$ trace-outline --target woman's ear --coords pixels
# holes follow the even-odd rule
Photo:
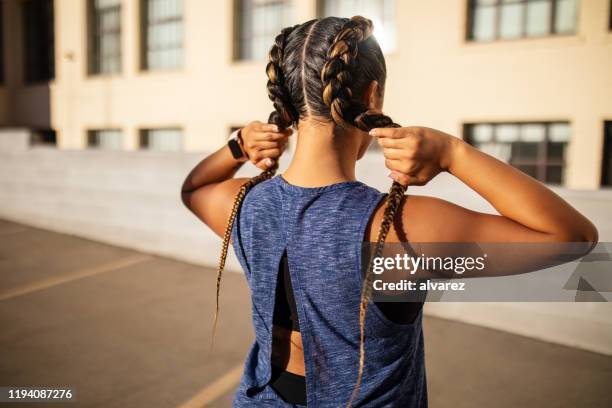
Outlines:
[[[364,94],[362,102],[366,105],[368,109],[372,109],[381,110],[382,108],[383,97],[383,93],[381,89],[379,89],[379,84],[377,80],[371,81]]]

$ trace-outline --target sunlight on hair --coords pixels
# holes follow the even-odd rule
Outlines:
[[[374,29],[373,35],[376,39],[380,46],[383,53],[387,54],[396,51],[395,30],[394,25],[390,23],[384,24],[381,20],[376,18],[372,18],[373,25]]]

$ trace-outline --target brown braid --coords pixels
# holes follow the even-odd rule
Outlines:
[[[380,111],[372,110],[364,110],[360,103],[353,99],[350,86],[351,78],[351,73],[357,53],[359,42],[366,40],[372,33],[372,22],[360,16],[354,16],[344,25],[335,37],[327,53],[328,59],[321,72],[321,79],[324,85],[323,96],[324,103],[330,108],[331,116],[335,123],[342,126],[351,125],[365,131],[381,127],[401,127]],[[358,374],[356,384],[349,401],[346,407],[351,407],[352,403],[358,392],[362,378],[365,358],[364,341],[364,332],[365,320],[368,303],[371,298],[373,275],[371,262],[367,269],[362,285],[359,315],[360,331],[360,353]],[[387,196],[383,219],[377,236],[374,257],[380,256],[382,248],[406,190],[406,186],[394,181]]]
[[[266,67],[266,72],[268,76],[267,88],[269,97],[272,101],[275,109],[268,118],[268,123],[276,124],[280,130],[285,130],[298,120],[298,115],[290,100],[289,93],[285,84],[282,68],[282,64],[287,38],[297,26],[284,28],[277,37],[269,52],[269,61]],[[232,228],[241,205],[246,195],[251,188],[261,182],[272,178],[278,169],[278,158],[271,167],[245,182],[241,187],[234,200],[231,212],[229,216],[224,234],[220,258],[218,266],[216,286],[216,305],[213,326],[210,351],[213,349],[219,310],[219,299],[221,279],[227,257]]]
[[[348,21],[336,35],[327,53],[327,60],[321,71],[321,80],[324,84],[323,95],[323,101],[330,109],[331,116],[335,123],[343,126],[354,125],[355,115],[355,110],[360,108],[360,104],[353,99],[353,93],[350,87],[352,77],[351,72],[357,53],[359,42],[363,41],[370,37],[372,30],[372,21],[360,16],[355,16]]]

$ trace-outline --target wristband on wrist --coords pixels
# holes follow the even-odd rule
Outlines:
[[[243,129],[239,129],[232,132],[228,141],[228,145],[233,156],[235,160],[242,161],[248,161],[248,156],[245,151],[243,147],[243,143],[241,135],[241,130]]]

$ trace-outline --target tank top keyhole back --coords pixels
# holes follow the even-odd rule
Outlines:
[[[359,364],[359,308],[361,285],[361,250],[368,223],[385,194],[359,181],[346,181],[320,187],[301,187],[289,183],[280,174],[253,187],[244,199],[231,232],[234,251],[241,265],[251,292],[252,320],[255,336],[244,362],[244,371],[234,398],[233,407],[345,407],[356,383]],[[362,381],[352,407],[385,407],[420,408],[427,407],[427,394],[422,325],[422,304],[370,303],[365,322],[365,358]],[[272,362],[272,325],[300,332],[304,358],[304,375],[297,375]]]

